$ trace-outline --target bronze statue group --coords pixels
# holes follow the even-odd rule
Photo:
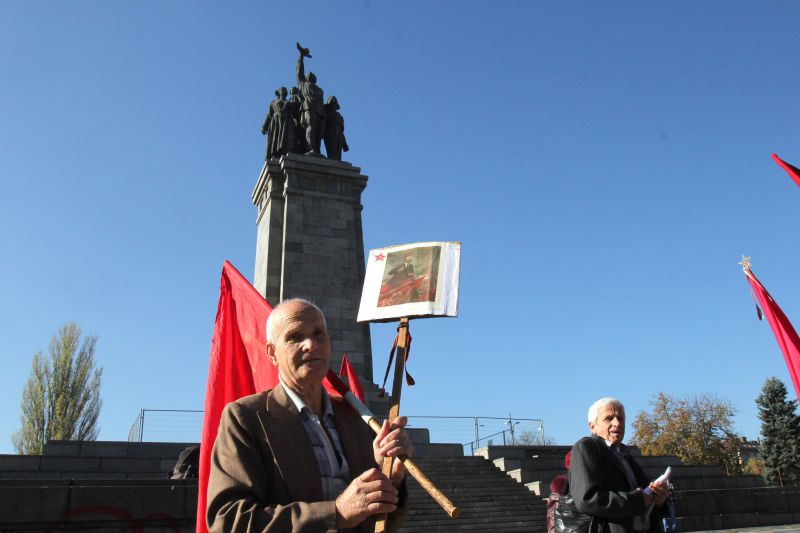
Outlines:
[[[323,91],[316,83],[316,75],[312,72],[305,74],[304,57],[311,57],[309,50],[298,45],[299,57],[297,63],[297,85],[289,92],[285,86],[275,90],[276,99],[271,102],[261,130],[262,134],[267,135],[266,160],[291,153],[321,156],[321,145],[324,140],[327,158],[340,161],[342,152],[349,150],[344,133],[344,120],[339,111],[340,107],[335,96],[330,96],[325,104]]]

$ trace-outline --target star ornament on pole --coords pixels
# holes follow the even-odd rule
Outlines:
[[[749,271],[751,266],[751,257],[742,255],[742,261],[737,264],[742,265],[743,271]]]

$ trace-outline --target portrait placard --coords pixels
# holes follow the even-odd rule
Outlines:
[[[457,316],[458,291],[460,260],[460,242],[425,242],[392,246],[370,250],[357,322],[378,322],[391,321],[404,317],[420,317]]]

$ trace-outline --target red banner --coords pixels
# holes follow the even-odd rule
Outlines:
[[[266,356],[266,321],[273,308],[232,264],[226,261],[223,266],[218,307],[212,340],[199,461],[198,500],[196,529],[197,533],[207,533],[205,516],[211,452],[216,438],[223,408],[229,403],[245,396],[274,387],[279,383],[278,370]],[[322,383],[330,395],[339,395],[327,380]]]
[[[354,368],[353,368],[348,359],[346,354],[344,354],[339,374],[340,377],[346,377],[350,390],[361,402],[365,402],[365,395],[363,387]]]
[[[789,320],[775,301],[754,275],[748,267],[744,271],[760,306],[770,325],[786,361],[798,398],[800,398],[800,338]]]
[[[800,187],[800,169],[780,159],[774,152],[771,156],[776,163],[784,169],[795,182]]]
[[[212,340],[201,442],[199,468],[197,520],[196,532],[207,533],[205,515],[211,451],[216,438],[222,411],[229,402],[265,389],[273,388],[278,382],[278,370],[266,356],[266,320],[273,308],[227,260],[223,265],[219,301]]]

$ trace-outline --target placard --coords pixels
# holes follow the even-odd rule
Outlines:
[[[378,322],[391,321],[404,317],[420,317],[457,316],[458,291],[460,262],[460,242],[425,242],[392,246],[370,250],[357,322]]]

